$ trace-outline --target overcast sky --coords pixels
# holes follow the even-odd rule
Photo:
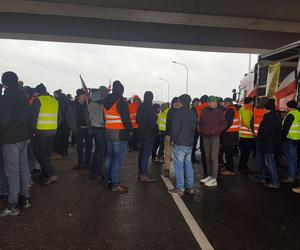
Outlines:
[[[153,91],[156,101],[160,96],[160,86],[163,92],[163,100],[167,102],[167,83],[160,81],[159,76],[170,80],[170,98],[185,93],[186,79],[186,69],[182,66],[171,63],[175,60],[189,66],[189,93],[193,97],[199,97],[204,94],[222,96],[232,96],[231,90],[238,87],[239,82],[248,70],[249,54],[217,53],[192,51],[140,48],[116,46],[47,42],[0,39],[0,52],[1,56],[0,73],[10,70],[15,71],[20,79],[24,81],[25,85],[34,86],[42,82],[46,85],[50,93],[57,89],[61,89],[66,93],[74,94],[77,88],[81,87],[79,76],[81,74],[89,88],[94,88],[104,85],[108,85],[109,81],[120,80],[125,88],[125,96],[129,97],[134,94],[143,95],[144,91],[149,90]],[[255,64],[256,56],[252,56],[252,64]]]

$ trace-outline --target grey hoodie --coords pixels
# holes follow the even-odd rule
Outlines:
[[[108,94],[107,89],[106,87],[102,86],[98,90],[93,93],[91,97],[90,110],[90,118],[92,127],[100,128],[104,128],[105,127],[105,123],[103,107],[103,102],[107,95]]]

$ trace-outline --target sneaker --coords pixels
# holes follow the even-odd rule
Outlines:
[[[139,181],[142,183],[155,183],[156,181],[156,179],[152,177],[147,175],[148,176],[141,176],[139,177]]]
[[[25,209],[26,209],[31,207],[31,203],[29,197],[27,197],[21,196],[19,202],[20,206]]]
[[[0,211],[0,217],[12,216],[16,216],[20,214],[20,210],[17,206],[17,205],[12,204],[8,204],[7,206]]]
[[[169,174],[170,174],[168,169],[167,168],[164,172],[164,177],[169,178]]]
[[[292,191],[298,194],[300,194],[300,187],[296,187],[298,188],[293,188]]]
[[[211,187],[216,186],[217,186],[217,180],[213,178],[210,178],[206,183],[205,181],[205,186]]]
[[[287,177],[289,178],[285,178],[281,180],[283,183],[295,183],[295,180],[293,178]]]
[[[264,186],[267,188],[272,188],[277,189],[281,186],[278,185],[275,185],[271,183],[266,183]]]
[[[191,195],[195,194],[195,192],[194,188],[187,188],[186,187],[185,192]]]
[[[236,174],[234,172],[227,170],[223,171],[222,171],[219,173],[223,176],[233,176]]]
[[[184,192],[182,190],[175,188],[167,191],[169,192],[167,193],[174,195],[172,194],[176,194],[180,196],[180,197],[184,195]]]
[[[200,180],[200,182],[204,184],[212,178],[212,177],[209,176],[205,178]]]
[[[45,186],[57,181],[58,179],[59,178],[55,175],[53,176],[52,176],[46,179],[42,184],[44,186]]]
[[[128,187],[122,185],[118,185],[113,187],[112,186],[112,191],[115,192],[119,192],[124,193],[128,192]]]

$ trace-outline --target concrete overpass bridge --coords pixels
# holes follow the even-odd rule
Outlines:
[[[200,50],[257,53],[284,45],[300,39],[300,29],[299,2],[295,0],[267,0],[263,1],[255,0],[229,0],[225,1],[217,0],[204,1],[194,0],[114,0],[36,0],[32,1],[18,0],[0,1],[0,38],[9,38],[56,41],[94,43],[162,48]]]

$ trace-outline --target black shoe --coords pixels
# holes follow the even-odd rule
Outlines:
[[[20,214],[20,209],[16,206],[18,205],[12,204],[8,204],[7,206],[0,211],[0,217],[12,216],[16,216]]]
[[[110,183],[105,182],[103,186],[104,186],[104,189],[108,189],[106,190],[111,189],[112,189],[112,184]]]
[[[21,196],[19,200],[19,203],[22,208],[26,209],[31,207],[31,203],[29,197],[27,197]]]

